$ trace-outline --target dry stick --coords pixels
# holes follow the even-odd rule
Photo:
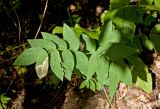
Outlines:
[[[14,50],[20,47],[21,46],[27,45],[29,43],[25,43],[23,44],[22,44],[18,46],[16,46],[11,49],[4,51],[0,52],[0,56],[1,55],[6,52],[8,52],[12,50]]]
[[[14,12],[16,16],[18,24],[18,29],[19,33],[18,38],[19,36],[18,40],[19,38],[19,44],[20,46],[21,36],[21,26],[19,18],[17,13],[14,9]]]
[[[111,106],[112,109],[115,109],[112,104],[108,96],[104,87],[103,86],[103,91],[106,97],[106,98],[109,103],[109,108]]]
[[[39,27],[34,38],[35,39],[36,39],[40,31],[43,21],[43,20],[45,16],[46,10],[47,10],[48,0],[46,0],[44,11],[42,17]]]

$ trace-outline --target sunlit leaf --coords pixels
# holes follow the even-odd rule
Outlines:
[[[107,38],[111,35],[112,29],[112,21],[110,21],[106,24],[105,24],[100,34],[98,42],[99,42],[99,45],[102,45],[108,42]]]
[[[78,25],[76,25],[74,29],[73,27],[73,29],[78,37],[81,37],[79,36],[83,33],[87,34],[90,38],[98,40],[99,34],[100,34],[100,30],[98,30],[90,31],[86,29],[81,27]]]
[[[27,40],[28,42],[31,46],[32,47],[40,47],[48,50],[52,50],[52,49],[56,48],[56,46],[52,41],[45,39],[29,39]]]
[[[80,72],[86,76],[87,80],[89,80],[96,71],[98,64],[97,65],[98,54],[96,52],[92,54],[90,58],[89,57],[89,61],[88,58],[83,52],[77,51],[76,53],[75,51],[76,57],[77,61],[76,59],[77,64],[76,67]]]
[[[97,90],[96,89],[96,85],[94,81],[93,80],[89,80],[89,86],[90,84],[89,88],[93,91]]]
[[[88,80],[84,80],[80,85],[80,89],[84,88],[85,87],[89,88],[89,81]]]
[[[21,54],[20,54],[13,64],[13,65],[24,66],[30,65],[36,62],[38,58],[39,55],[43,52],[44,52],[44,49],[37,47],[32,47],[34,48],[30,48],[26,50]]]
[[[132,78],[131,71],[128,67],[122,60],[118,60],[117,62],[112,62],[109,69],[109,93],[112,98],[114,94],[115,93],[117,88],[120,81],[123,82],[129,86],[133,85],[132,84]]]
[[[62,39],[55,35],[49,34],[51,33],[41,32],[42,35],[44,39],[46,39],[50,40],[54,42],[58,45],[58,49],[61,50],[63,50],[67,48],[67,43]]]
[[[80,45],[80,43],[79,39],[76,35],[74,31],[68,26],[65,24],[63,26],[63,37],[64,35],[63,39],[67,41],[69,44],[70,49],[74,51],[78,50]]]
[[[132,75],[133,83],[134,83],[139,87],[145,91],[149,93],[152,91],[152,79],[151,75],[148,70],[147,65],[145,65],[141,59],[137,56],[133,55],[134,56],[130,56],[127,58],[128,60],[132,65]]]
[[[60,55],[58,50],[54,49],[53,49],[50,54],[50,65],[51,69],[56,76],[61,80],[63,81],[64,74],[63,69],[63,67],[61,65],[61,60]]]
[[[75,52],[76,58],[76,63],[77,61],[76,66],[76,67],[82,74],[86,75],[86,74],[88,71],[88,58],[83,52],[77,51]]]
[[[0,105],[0,109],[6,109],[7,105],[11,99],[11,98],[8,97],[3,94],[0,94],[0,103],[1,101]]]
[[[154,0],[155,6],[159,8],[160,8],[160,0]]]
[[[82,36],[85,42],[86,46],[86,50],[87,50],[91,53],[95,52],[96,48],[96,44],[95,40],[91,39],[88,35],[82,34]]]
[[[143,34],[142,33],[141,38],[142,42],[145,48],[147,48],[149,50],[153,50],[154,49],[154,45],[151,40],[149,40],[147,36]]]
[[[71,51],[66,49],[66,51],[65,49],[62,53],[63,64],[65,75],[65,77],[69,80],[71,80],[71,78],[74,66],[74,57]]]
[[[109,70],[109,61],[104,55],[98,58],[100,59],[97,59],[97,62],[99,66],[97,68],[96,74],[98,82],[102,88],[104,84],[105,85],[108,85],[108,80],[109,74],[108,76]]]
[[[61,34],[63,33],[63,27],[57,26],[53,29],[52,34],[58,34],[56,33]]]
[[[95,52],[90,56],[88,66],[88,71],[86,75],[88,80],[91,78],[96,71],[97,67],[99,66],[97,62],[97,61],[99,58],[99,54],[96,52]]]
[[[24,74],[27,70],[27,68],[25,67],[16,66],[13,68],[15,68],[18,74],[19,75],[20,75]]]
[[[116,27],[120,32],[122,36],[123,37],[128,39],[132,41],[134,37],[136,25],[132,22],[127,21],[121,18],[115,17],[117,18],[114,18],[113,22],[116,26]]]

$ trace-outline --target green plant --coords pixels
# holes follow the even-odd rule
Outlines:
[[[147,3],[143,0],[138,1],[136,5],[128,5],[130,4],[129,0],[125,0],[125,2],[121,2],[120,0],[110,0],[110,10],[103,15],[103,21],[104,25],[102,29],[103,30],[89,31],[78,26],[71,28],[65,24],[61,27],[57,27],[53,30],[52,34],[44,32],[42,32],[43,39],[32,39],[28,41],[31,46],[32,47],[26,50],[18,57],[14,63],[14,65],[19,65],[24,66],[29,65],[35,63],[35,67],[37,74],[40,79],[46,76],[48,71],[49,65],[53,72],[59,79],[63,81],[64,77],[70,80],[74,71],[79,71],[84,80],[79,87],[82,88],[87,87],[94,91],[99,90],[105,85],[109,86],[109,90],[110,96],[113,96],[115,92],[120,81],[126,83],[129,87],[134,83],[145,91],[150,93],[152,90],[152,80],[151,73],[149,73],[148,67],[144,63],[139,56],[140,53],[145,50],[150,50],[159,51],[160,46],[159,43],[159,32],[160,34],[159,24],[155,25],[150,32],[149,36],[147,36],[142,28],[136,33],[136,28],[140,28],[138,26],[140,23],[147,30],[151,24],[156,21],[156,17],[154,13],[158,13],[159,7],[159,1],[147,0]],[[82,41],[85,45],[83,50],[80,50],[80,41]],[[63,39],[59,38],[56,34],[59,33],[63,35]],[[149,11],[154,14],[145,15],[147,11]],[[153,19],[146,18],[152,15]],[[151,5],[153,1],[156,5]],[[145,23],[148,21],[150,23]]]
[[[7,104],[8,104],[11,99],[12,98],[7,97],[3,94],[0,94],[0,109],[6,109]]]

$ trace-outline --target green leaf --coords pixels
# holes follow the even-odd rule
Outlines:
[[[66,40],[69,44],[70,49],[74,51],[78,50],[79,48],[80,43],[79,39],[76,35],[74,31],[68,26],[65,24],[63,26],[63,32],[64,40]]]
[[[61,50],[63,50],[67,48],[67,43],[62,39],[55,35],[53,35],[49,33],[43,32],[41,32],[42,35],[44,39],[47,39],[52,41],[58,45],[58,49]]]
[[[0,109],[6,109],[7,105],[11,99],[11,98],[8,97],[3,94],[0,94]]]
[[[89,88],[93,91],[97,90],[96,89],[96,85],[94,81],[93,80],[89,80],[89,86],[90,84]]]
[[[88,80],[84,80],[80,85],[80,89],[84,88],[85,87],[89,88],[89,81]]]
[[[151,25],[155,20],[156,22],[156,17],[154,17],[151,15],[147,16],[144,20],[144,25],[147,26]]]
[[[115,93],[119,83],[121,81],[128,85],[129,86],[133,85],[132,84],[132,78],[131,71],[127,66],[122,60],[118,60],[117,62],[112,62],[109,69],[109,93],[112,98],[114,94]]]
[[[62,53],[63,64],[65,75],[65,77],[69,80],[71,80],[71,78],[74,66],[74,57],[71,51],[66,49],[66,51],[65,49]]]
[[[152,5],[153,1],[154,0],[140,0],[140,4],[143,5]]]
[[[140,35],[136,35],[133,40],[133,43],[136,47],[137,48],[140,50],[141,53],[142,49],[142,45]]]
[[[56,48],[56,46],[52,41],[45,39],[29,39],[27,40],[28,42],[31,46],[32,47],[40,47],[48,50],[52,50],[52,49]]]
[[[135,84],[146,92],[150,93],[152,90],[152,78],[150,73],[149,73],[147,65],[145,65],[141,59],[137,56],[133,55],[134,56],[130,56],[126,59],[132,64],[132,77],[133,81]]]
[[[142,34],[141,37],[144,47],[148,49],[149,50],[153,50],[154,49],[154,45],[151,40],[148,39],[146,35]]]
[[[160,8],[160,0],[154,0],[155,6],[158,8]]]
[[[97,68],[96,74],[98,83],[100,84],[101,88],[105,85],[106,85],[110,84],[108,83],[108,79],[109,75],[108,76],[109,70],[109,61],[104,55],[100,57],[99,58],[97,61],[97,62],[99,66]]]
[[[53,49],[51,52],[50,57],[51,57],[50,61],[50,65],[51,69],[58,78],[63,81],[64,74],[63,69],[63,67],[61,65],[61,60],[60,55],[58,51],[59,50]]]
[[[83,52],[77,51],[75,52],[76,58],[76,63],[77,61],[76,66],[76,67],[80,72],[86,76],[86,74],[88,71],[88,58]]]
[[[97,62],[99,58],[99,54],[96,52],[95,52],[90,56],[88,66],[88,71],[86,75],[88,80],[91,78],[96,71],[98,66],[99,66],[97,63]]]
[[[75,52],[76,56],[76,59],[77,63],[76,68],[83,74],[87,77],[87,80],[89,80],[93,75],[96,71],[97,67],[98,63],[97,65],[98,54],[96,52],[91,55],[88,61],[88,57],[82,52],[78,51]]]
[[[87,34],[90,38],[98,40],[99,34],[100,34],[100,30],[90,31],[81,27],[78,25],[76,25],[74,29],[73,27],[73,29],[78,37],[81,37],[79,36],[83,33]]]
[[[159,34],[160,32],[160,24],[156,24],[151,31],[151,34]]]
[[[91,53],[95,52],[96,48],[96,44],[95,40],[91,39],[88,35],[82,34],[82,36],[85,42],[86,46],[86,50],[87,50]]]
[[[39,55],[43,52],[45,51],[41,48],[37,47],[32,47],[34,48],[30,48],[26,50],[21,54],[20,54],[13,64],[13,65],[24,66],[30,65],[36,62],[38,58]]]
[[[144,70],[145,70],[144,74],[145,72],[147,76],[147,81],[144,80],[139,77],[137,77],[136,85],[145,91],[145,92],[150,93],[152,92],[152,78],[151,73],[149,73],[148,69],[147,65]]]
[[[136,25],[132,22],[127,21],[121,18],[115,17],[117,18],[114,18],[113,22],[116,26],[116,27],[120,32],[122,37],[123,36],[125,38],[129,39],[131,42],[133,40],[135,32]]]
[[[125,6],[129,5],[130,1],[131,0],[122,0],[124,1],[118,0],[110,0],[110,10],[111,10],[124,7]]]
[[[53,29],[52,34],[58,34],[56,33],[61,34],[63,33],[63,27],[62,27],[57,26]]]
[[[112,28],[112,21],[110,21],[105,25],[104,26],[104,27],[101,32],[99,38],[99,40],[98,41],[100,46],[101,46],[107,43],[112,42],[120,42],[121,38],[121,37],[118,31],[113,31]]]
[[[153,43],[156,51],[160,52],[160,34],[150,34],[150,39]]]
[[[47,75],[49,66],[48,57],[48,53],[44,50],[43,49],[37,57],[36,65],[35,66],[37,75],[39,79],[41,79]]]
[[[116,10],[109,11],[105,13],[105,15],[104,19],[103,24],[109,21],[114,19],[117,14],[119,10],[120,9],[114,9]],[[103,20],[103,19],[102,18],[102,20]]]
[[[110,59],[115,60],[125,58],[133,54],[138,53],[138,49],[133,48],[126,45],[120,44],[121,43],[117,43],[113,44],[110,48],[106,49],[106,52],[105,53]]]
[[[142,7],[137,7],[139,6],[130,5],[132,6],[123,7],[125,8],[120,9],[117,15],[117,17],[119,17],[125,20],[136,23],[137,24],[142,23],[143,22],[143,18],[144,10]]]
[[[109,22],[105,24],[100,34],[99,39],[98,41],[100,46],[104,45],[105,43],[109,43],[108,42],[107,38],[111,35],[112,27],[112,21],[109,21]]]
[[[152,30],[151,31],[149,36],[151,41],[153,42],[154,46],[156,51],[160,52],[160,24],[156,24]]]

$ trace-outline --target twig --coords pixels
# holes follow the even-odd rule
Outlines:
[[[103,86],[103,91],[105,95],[107,100],[109,103],[109,108],[111,106],[112,109],[115,109],[110,100],[108,96],[104,87]]]
[[[21,46],[27,45],[29,43],[26,43],[22,44],[18,46],[16,46],[11,49],[4,51],[0,52],[0,55],[6,52],[8,52],[12,50],[14,50],[20,47]]]
[[[39,27],[34,38],[35,39],[36,39],[40,31],[43,21],[43,20],[45,16],[46,10],[47,10],[48,0],[46,0],[44,11],[42,17]]]
[[[157,77],[160,81],[160,74],[153,69],[152,68],[149,68]]]
[[[17,19],[18,24],[18,28],[19,34],[18,33],[19,44],[20,46],[21,36],[21,26],[19,18],[17,13],[16,10],[13,9]]]
[[[17,25],[15,21],[11,16],[9,13],[9,12],[6,6],[2,7],[4,8],[7,14],[12,21],[15,27],[17,27]]]
[[[6,62],[14,59],[18,57],[16,56],[13,57],[5,60],[0,60],[0,64],[4,62]]]
[[[16,78],[12,79],[12,80],[9,85],[6,91],[6,95],[7,94],[9,90],[15,79]]]

